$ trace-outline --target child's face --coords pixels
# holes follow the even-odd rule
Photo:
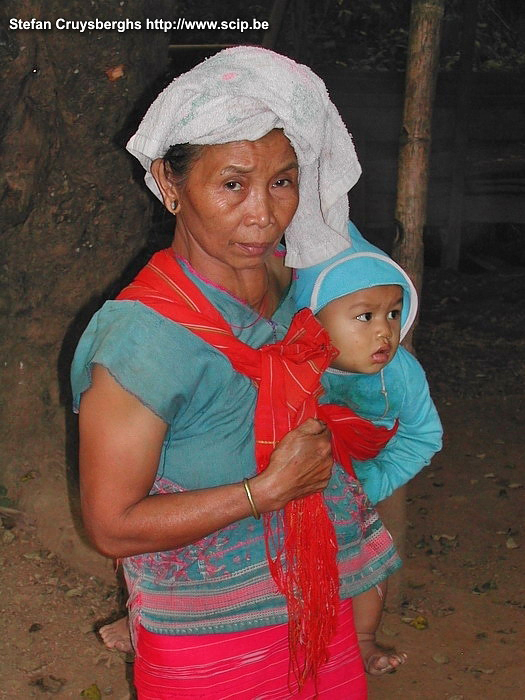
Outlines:
[[[329,334],[334,345],[340,353],[330,365],[334,368],[356,373],[373,374],[378,372],[390,362],[398,348],[400,337],[401,315],[403,295],[402,288],[398,285],[384,285],[358,291],[344,296],[331,302],[318,312],[317,318]]]

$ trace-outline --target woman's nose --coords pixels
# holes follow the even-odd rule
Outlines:
[[[274,223],[274,218],[271,198],[267,192],[253,192],[249,198],[246,220],[248,225],[256,225],[260,228],[264,228],[273,223]]]

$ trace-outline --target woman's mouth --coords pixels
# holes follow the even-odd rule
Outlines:
[[[247,242],[249,243],[237,243],[236,245],[242,252],[248,256],[258,257],[263,256],[270,252],[274,245],[266,243],[267,244]]]

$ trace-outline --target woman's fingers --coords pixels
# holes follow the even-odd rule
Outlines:
[[[298,432],[302,434],[322,435],[323,433],[328,432],[328,428],[324,422],[314,418],[309,418],[299,426],[296,430]],[[288,435],[292,434],[296,431],[291,431]]]
[[[330,479],[333,462],[331,451],[330,432],[324,423],[315,419],[309,419],[297,428],[289,432],[281,441],[272,454],[268,468],[261,474],[250,481],[260,496],[258,501],[261,512],[280,509],[291,500],[302,498],[325,489]]]

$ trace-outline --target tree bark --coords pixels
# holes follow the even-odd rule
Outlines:
[[[392,254],[395,260],[408,272],[420,296],[423,276],[423,233],[426,217],[431,136],[431,121],[438,65],[441,22],[444,10],[444,0],[413,0],[412,4],[406,74],[404,107],[398,166],[397,195],[395,218],[397,227],[397,232]],[[404,557],[406,533],[406,487],[401,487],[379,507],[380,513],[391,533],[400,555]],[[402,573],[397,573],[390,579],[387,606],[392,608],[397,607],[402,599]],[[412,351],[413,326],[403,343]]]
[[[441,23],[444,10],[444,0],[413,0],[411,16],[405,87],[404,111],[398,163],[397,196],[395,217],[398,229],[392,255],[412,278],[417,290],[421,290],[423,271],[423,233],[426,217],[430,149],[431,145],[431,122],[438,66]]]
[[[166,68],[169,35],[149,30],[97,31],[57,30],[54,23],[57,18],[76,20],[129,20],[145,23],[145,17],[167,17],[172,3],[131,0],[121,4],[105,0],[73,0],[66,4],[58,0],[5,0],[0,11],[4,31],[0,38],[2,91],[0,95],[2,168],[0,184],[0,215],[2,223],[2,266],[0,272],[0,346],[2,353],[0,384],[0,432],[8,492],[38,524],[40,536],[47,546],[92,573],[105,573],[109,567],[83,543],[75,486],[75,431],[72,423],[69,366],[76,343],[87,321],[125,268],[145,245],[152,200],[132,176],[132,165],[122,146],[150,97],[147,89]],[[9,30],[9,18],[51,20],[53,29]]]

